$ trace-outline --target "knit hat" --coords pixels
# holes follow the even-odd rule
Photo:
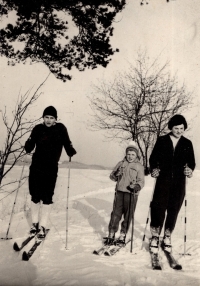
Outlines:
[[[128,151],[134,151],[136,153],[137,157],[138,157],[138,155],[139,151],[137,146],[135,142],[136,141],[130,141],[126,149],[126,155]]]
[[[52,116],[57,120],[57,110],[52,106],[48,106],[48,107],[44,109],[43,113],[43,117],[47,115]]]

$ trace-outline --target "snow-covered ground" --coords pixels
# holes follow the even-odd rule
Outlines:
[[[68,239],[66,244],[66,208],[68,177],[68,169],[60,169],[54,197],[54,203],[50,216],[49,225],[50,231],[45,241],[28,262],[21,261],[21,253],[16,253],[12,248],[14,241],[21,242],[26,236],[31,223],[30,218],[30,200],[27,181],[20,188],[8,237],[13,237],[7,240],[0,239],[0,286],[23,286],[27,285],[40,286],[68,286],[72,285],[85,286],[114,286],[159,285],[190,285],[195,286],[200,284],[200,196],[199,187],[200,171],[195,171],[193,178],[188,180],[187,189],[187,234],[186,251],[188,255],[182,256],[184,249],[185,208],[183,204],[173,236],[173,254],[183,266],[183,271],[176,271],[170,268],[162,251],[160,255],[163,271],[152,270],[149,255],[147,248],[150,235],[148,224],[144,246],[141,250],[143,236],[151,198],[154,182],[150,176],[146,177],[145,186],[140,193],[135,215],[135,224],[133,250],[130,254],[130,244],[112,257],[96,256],[92,254],[93,250],[99,248],[102,242],[102,237],[106,236],[114,195],[114,183],[108,179],[110,171],[100,170],[80,170],[72,169],[70,173],[68,221]],[[5,239],[10,218],[10,214],[15,195],[15,193],[0,201],[0,236]],[[7,180],[20,177],[21,167],[15,167]],[[6,196],[8,190],[12,190],[13,186],[8,185],[1,197]],[[24,174],[29,174],[27,167]],[[25,250],[31,247],[31,242]]]

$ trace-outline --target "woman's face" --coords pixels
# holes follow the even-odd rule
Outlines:
[[[184,125],[182,124],[180,125],[173,126],[172,130],[171,130],[174,137],[179,138],[183,135],[184,131]]]

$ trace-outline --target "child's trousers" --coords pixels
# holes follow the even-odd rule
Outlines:
[[[116,191],[113,206],[113,211],[112,211],[110,220],[108,228],[109,228],[109,233],[115,233],[117,232],[119,227],[119,223],[123,214],[123,220],[121,224],[121,233],[127,233],[132,219],[132,217],[136,207],[138,196],[131,193],[119,191]]]

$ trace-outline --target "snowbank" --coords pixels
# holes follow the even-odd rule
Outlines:
[[[12,239],[0,241],[0,267],[1,271],[0,286],[20,286],[29,285],[38,286],[42,285],[55,286],[67,286],[71,285],[84,286],[103,286],[162,285],[191,285],[195,286],[200,285],[200,229],[199,212],[200,199],[198,186],[200,175],[200,171],[195,171],[193,178],[188,180],[187,189],[187,233],[186,252],[191,255],[180,255],[184,250],[185,207],[183,206],[178,219],[176,228],[173,234],[173,254],[183,266],[183,270],[178,272],[170,268],[162,252],[160,255],[163,271],[152,271],[148,250],[149,225],[146,234],[146,239],[142,249],[142,240],[150,203],[154,182],[150,176],[146,177],[145,186],[140,194],[135,215],[135,222],[133,252],[130,254],[130,244],[113,257],[97,256],[92,254],[93,250],[99,247],[102,242],[102,237],[106,236],[113,201],[115,184],[109,180],[109,170],[70,170],[69,201],[69,218],[68,240],[66,246],[66,204],[68,181],[68,169],[60,169],[54,197],[54,202],[49,222],[50,231],[46,240],[28,262],[22,262],[20,253],[15,253],[12,247],[14,241],[21,242],[26,236],[31,223],[30,216],[30,198],[28,192],[27,179],[20,189],[9,233]],[[1,237],[6,237],[12,206],[15,197],[15,193],[0,201]],[[14,177],[19,178],[21,167],[15,167],[8,180]],[[7,191],[11,191],[12,187],[8,185],[1,196],[5,197]],[[25,175],[28,175],[28,168],[25,168]],[[29,249],[31,244],[24,249]]]

